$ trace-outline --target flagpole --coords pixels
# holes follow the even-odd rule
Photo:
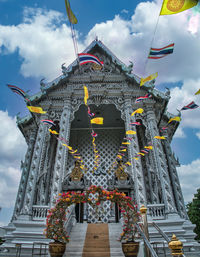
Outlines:
[[[76,57],[78,60],[79,66],[80,64],[78,53],[78,47],[76,37],[76,35],[73,24],[70,22],[70,25],[72,37],[74,48],[75,53]]]
[[[150,45],[150,49],[151,49],[155,36],[159,21],[160,15],[159,13],[159,16],[158,16],[156,24],[153,35]],[[148,61],[148,56],[147,56],[144,66],[144,78],[146,74],[146,69]],[[150,53],[150,50],[149,51]]]
[[[72,38],[73,42],[74,49],[76,58],[77,58],[79,66],[80,68],[80,63],[78,53],[78,47],[77,43],[75,30],[74,28],[74,24],[78,23],[76,18],[72,12],[70,7],[70,3],[69,0],[65,0],[65,3],[68,17],[70,25]]]

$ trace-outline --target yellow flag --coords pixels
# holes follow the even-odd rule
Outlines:
[[[73,150],[71,149],[73,148],[65,144],[61,144],[64,146],[66,146],[69,150]]]
[[[49,129],[50,133],[58,135],[59,133],[55,130],[53,130]]]
[[[161,7],[160,15],[169,15],[179,13],[186,10],[191,8],[197,5],[198,1],[199,0],[163,0],[162,9]]]
[[[149,149],[153,149],[153,146],[144,146],[144,148]]]
[[[137,154],[144,156],[146,154],[139,152]]]
[[[141,78],[140,85],[141,86],[145,84],[145,83],[154,79],[158,76],[158,73],[157,72],[153,74],[148,76],[149,77],[143,78]]]
[[[154,136],[155,139],[165,139],[165,137],[163,136]]]
[[[77,24],[77,19],[73,13],[70,6],[69,0],[65,0],[65,4],[68,17],[69,21],[73,24]]]
[[[46,113],[46,111],[42,111],[44,110],[40,107],[30,106],[28,106],[26,107],[30,110],[29,111],[42,114]]]
[[[194,94],[196,95],[200,94],[200,89]]]
[[[122,159],[122,156],[121,155],[117,155],[117,158]]]
[[[182,119],[178,116],[172,118],[167,122],[169,123],[173,121],[177,121],[180,122],[181,120]]]
[[[130,142],[122,142],[122,144],[126,145],[130,145]]]
[[[132,164],[130,162],[126,162],[125,164],[130,166]]]
[[[87,101],[89,97],[88,90],[88,89],[85,85],[84,88],[84,101],[85,105],[87,105]]]
[[[72,154],[73,154],[77,152],[77,150],[73,151],[69,152]]]
[[[123,149],[118,151],[122,152],[126,152],[128,150],[126,149]]]
[[[78,156],[74,156],[75,159],[80,159],[82,158]]]
[[[103,117],[99,117],[91,119],[91,124],[97,124],[102,125],[103,123]]]
[[[132,116],[136,113],[143,113],[144,110],[142,108],[138,108],[138,109],[134,111],[131,115]]]
[[[132,135],[137,133],[136,132],[132,130],[128,130],[130,131],[126,131],[127,136],[128,135]]]

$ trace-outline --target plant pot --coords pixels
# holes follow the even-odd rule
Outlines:
[[[62,257],[65,251],[66,245],[66,243],[58,242],[50,242],[49,245],[49,252],[51,257]]]
[[[122,250],[125,256],[126,257],[137,257],[139,250],[139,242],[132,242],[134,241],[130,242],[122,243]]]

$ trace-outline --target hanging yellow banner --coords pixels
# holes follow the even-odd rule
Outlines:
[[[95,124],[102,125],[103,123],[104,118],[102,117],[99,117],[91,119],[91,124]]]

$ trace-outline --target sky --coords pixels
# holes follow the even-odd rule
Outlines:
[[[200,89],[200,10],[199,6],[175,15],[159,16],[162,0],[149,1],[123,0],[71,0],[71,7],[79,22],[75,26],[79,52],[83,51],[97,36],[121,61],[128,65],[130,60],[134,63],[133,72],[140,77],[147,76],[158,71],[158,75],[155,85],[156,89],[165,92],[167,86],[170,90],[171,98],[168,105],[168,111],[177,115],[177,110],[193,101],[200,106],[200,95],[195,95],[196,91]],[[19,0],[0,0],[0,86],[1,90],[0,101],[0,140],[1,144],[0,151],[0,205],[2,209],[0,213],[0,226],[7,225],[11,218],[21,174],[20,165],[25,156],[27,146],[23,137],[16,125],[16,115],[19,114],[21,118],[29,114],[22,98],[9,90],[5,84],[12,84],[17,86],[32,95],[40,91],[39,83],[42,78],[46,82],[50,82],[61,74],[61,64],[69,65],[76,59],[73,46],[70,27],[65,8],[64,0],[56,1],[48,0]],[[172,148],[178,158],[181,165],[177,168],[185,202],[190,202],[200,185],[200,108],[182,111],[182,119],[172,142]],[[147,60],[150,47],[160,48],[175,42],[174,53],[158,60]]]

